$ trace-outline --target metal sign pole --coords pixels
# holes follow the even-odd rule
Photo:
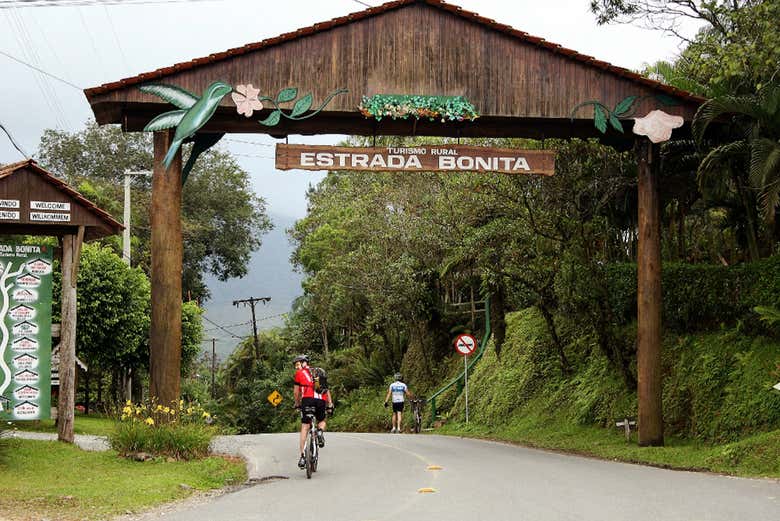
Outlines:
[[[469,421],[469,413],[468,390],[468,362],[467,364],[468,354],[462,358],[464,358],[464,376],[465,398],[465,419],[467,425]]]

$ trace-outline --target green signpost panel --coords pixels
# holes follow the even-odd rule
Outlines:
[[[20,244],[0,244],[0,420],[36,420],[49,418],[51,403],[51,320],[52,298],[52,248],[48,246]]]

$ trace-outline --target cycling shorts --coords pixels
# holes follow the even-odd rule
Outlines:
[[[306,414],[313,414],[318,422],[323,421],[326,416],[326,404],[324,400],[309,397],[301,399],[301,420],[302,424],[306,424],[310,423],[308,417],[307,419]]]
[[[393,410],[393,412],[401,412],[403,411],[405,402],[393,402],[392,404]]]

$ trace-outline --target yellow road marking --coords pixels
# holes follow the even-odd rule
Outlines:
[[[418,493],[435,493],[436,491],[436,489],[432,488],[420,488],[419,490],[418,488]]]
[[[443,470],[443,467],[438,465],[429,465],[427,468],[427,470],[432,470],[430,471],[439,470]]]

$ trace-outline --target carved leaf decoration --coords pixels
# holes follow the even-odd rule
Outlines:
[[[274,126],[279,123],[281,116],[281,110],[275,110],[265,119],[260,121],[260,124],[267,126]]]
[[[295,117],[300,115],[304,113],[310,109],[312,104],[313,100],[312,94],[310,93],[298,100],[294,105],[291,113],[291,117]]]
[[[185,110],[176,110],[164,113],[157,116],[153,119],[144,127],[144,131],[151,132],[163,130],[175,127],[180,123],[187,111]]]
[[[617,118],[613,112],[609,116],[609,122],[614,129],[622,133],[623,133],[623,128],[622,124],[618,118]]]
[[[629,111],[629,110],[638,96],[630,96],[624,99],[617,104],[614,109],[613,112],[614,115],[619,117]]]
[[[603,133],[605,133],[607,128],[607,116],[603,108],[599,105],[594,105],[594,124],[597,129]]]
[[[138,88],[143,92],[155,95],[172,104],[180,109],[188,110],[199,100],[199,97],[180,87],[170,85],[150,83],[142,86]]]
[[[284,89],[279,92],[276,99],[277,103],[283,103],[291,101],[296,98],[298,89],[294,87],[289,87]]]

